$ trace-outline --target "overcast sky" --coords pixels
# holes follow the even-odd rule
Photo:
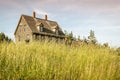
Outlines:
[[[108,42],[110,45],[115,47],[120,46],[120,0],[0,0],[0,32],[4,32],[6,34],[11,38],[14,39],[14,32],[17,26],[19,19],[22,13],[23,14],[29,15],[31,16],[33,11],[36,11],[37,15],[37,17],[42,18],[44,18],[45,13],[46,14],[48,15],[48,19],[51,20],[57,21],[63,30],[67,30],[68,32],[72,31],[76,37],[77,37],[79,34],[82,39],[84,35],[86,37],[87,37],[91,29],[95,31],[95,35],[97,39],[100,43]]]

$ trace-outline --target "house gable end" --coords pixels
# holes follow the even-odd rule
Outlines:
[[[15,38],[17,42],[20,41],[25,41],[28,34],[30,37],[31,39],[32,37],[32,32],[29,26],[24,18],[24,16],[21,16],[18,24],[14,34],[15,36]]]
[[[24,18],[25,17],[21,16],[16,29],[14,33],[15,36],[18,29],[20,26],[21,25],[26,25],[27,27],[28,28],[29,28],[31,32],[32,32],[32,31],[29,26],[27,22]]]

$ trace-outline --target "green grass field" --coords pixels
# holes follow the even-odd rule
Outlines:
[[[40,42],[39,42],[28,43],[30,44],[20,43],[16,44],[12,43],[9,44],[5,43],[0,43],[0,80],[120,80],[120,57],[116,55],[112,49],[103,47],[100,47],[92,45],[82,45],[78,47],[70,46],[66,46],[63,44],[50,43],[44,42],[46,43]]]

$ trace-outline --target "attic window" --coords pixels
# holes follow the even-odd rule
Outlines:
[[[38,24],[38,30],[39,32],[43,32],[43,25],[42,22],[39,26]]]
[[[55,34],[59,35],[58,34],[58,31],[59,30],[55,29]]]
[[[58,29],[53,29],[53,32],[58,35]]]
[[[40,29],[40,32],[43,32],[43,27],[41,25],[39,29]]]

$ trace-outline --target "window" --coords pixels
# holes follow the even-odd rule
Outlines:
[[[40,32],[43,32],[43,28],[44,27],[40,26]]]
[[[43,27],[39,26],[38,25],[38,30],[39,32],[43,32]]]
[[[42,26],[44,26],[41,22],[38,26],[37,24],[37,28],[39,32],[43,32],[44,27]]]
[[[40,26],[41,27],[45,26],[41,23]]]
[[[30,37],[29,34],[27,34],[26,39],[25,41],[28,42],[30,41]]]
[[[51,30],[53,31],[53,32],[58,35],[59,33],[58,29],[55,28]]]
[[[56,28],[55,33],[56,34],[58,35],[58,30]]]
[[[45,36],[41,36],[41,40],[44,40],[45,38]]]
[[[34,33],[33,38],[36,39],[36,35]]]
[[[43,32],[43,26],[44,26],[41,22],[40,27],[40,32]]]

